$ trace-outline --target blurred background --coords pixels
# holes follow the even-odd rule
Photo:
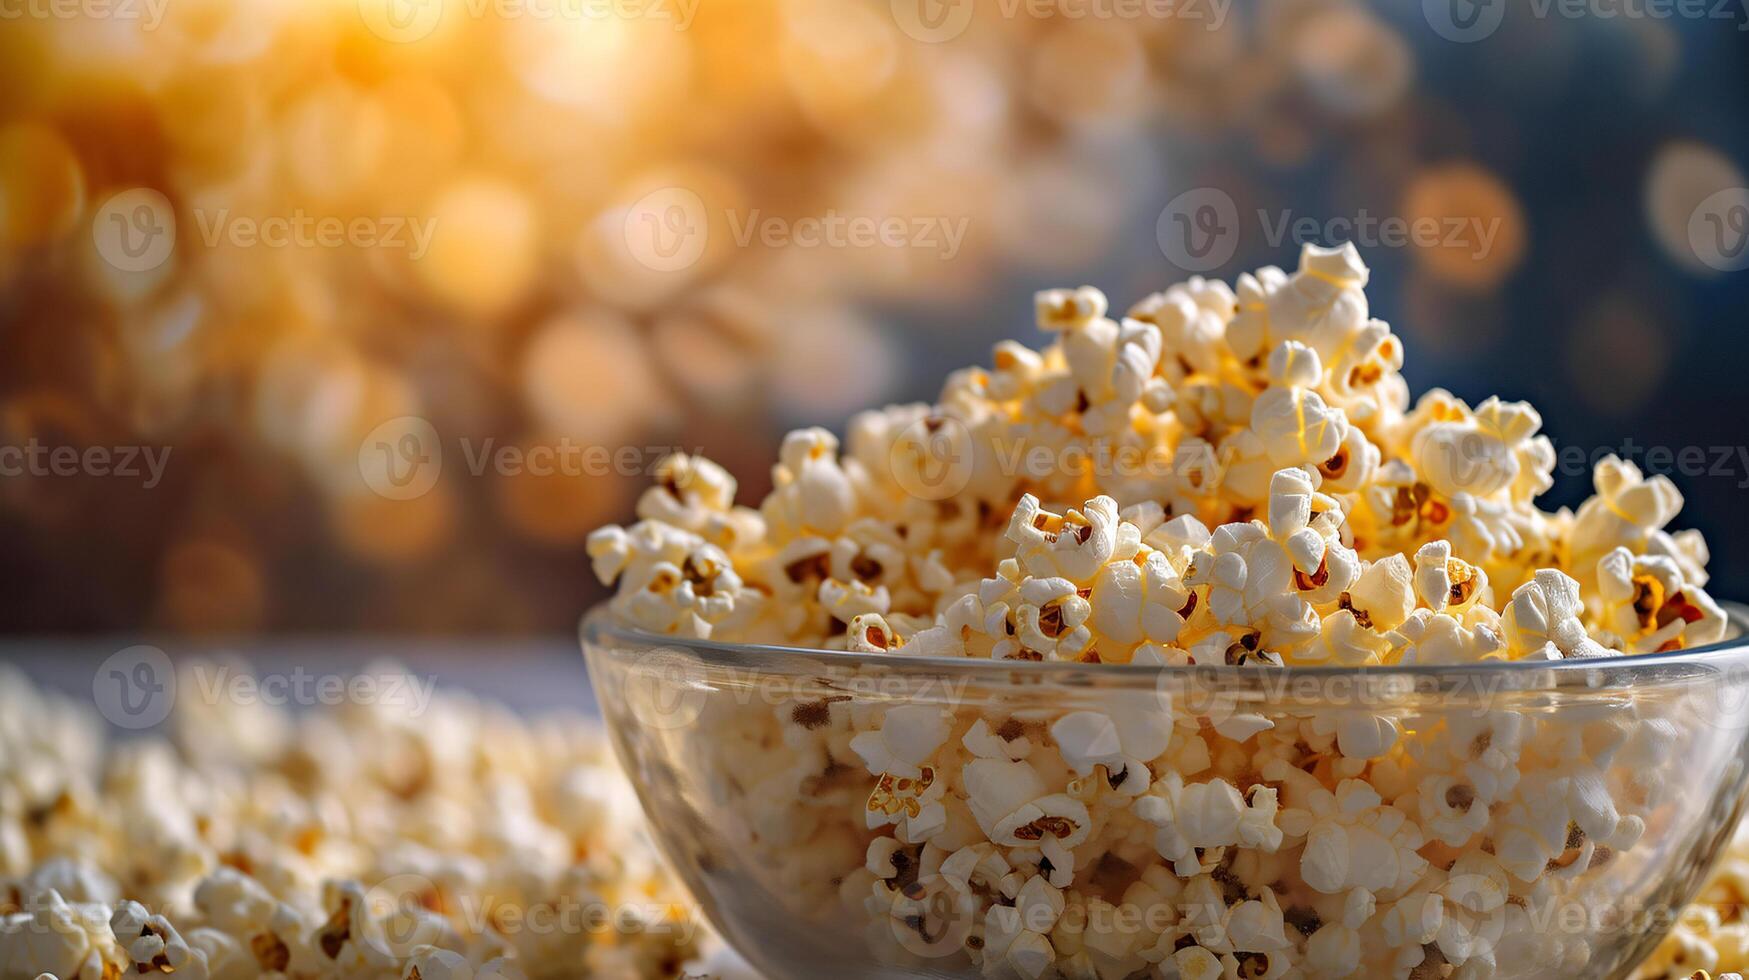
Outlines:
[[[0,0],[0,633],[150,631],[217,637],[305,632],[554,635],[599,597],[581,544],[591,528],[629,516],[634,495],[669,448],[705,451],[734,470],[754,503],[782,432],[887,401],[921,399],[1005,335],[1033,341],[1032,290],[1091,282],[1123,305],[1189,275],[1293,264],[1300,242],[1355,240],[1373,269],[1372,304],[1404,339],[1411,387],[1530,399],[1567,459],[1624,451],[1676,480],[1715,552],[1715,595],[1749,598],[1749,337],[1749,4],[1462,0],[587,0]],[[1564,465],[1548,507],[1588,494],[1588,468]]]

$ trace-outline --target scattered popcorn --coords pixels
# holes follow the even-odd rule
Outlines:
[[[357,704],[295,716],[276,708],[182,697],[164,731],[104,748],[104,726],[92,711],[71,706],[0,665],[0,951],[0,980],[104,980],[147,974],[210,980],[365,978],[388,980],[534,980],[580,976],[673,978],[700,950],[700,925],[644,838],[636,801],[594,724],[556,717],[526,725],[498,708],[440,694],[422,713],[383,704]],[[200,741],[224,724],[253,726],[277,736],[232,742]]]
[[[1178,686],[1179,674],[1295,666],[1341,668],[1565,661],[1698,648],[1726,637],[1728,617],[1705,590],[1707,549],[1696,533],[1666,531],[1682,502],[1671,482],[1610,457],[1595,468],[1596,496],[1573,512],[1539,510],[1557,458],[1532,406],[1491,398],[1474,407],[1438,389],[1410,404],[1400,342],[1367,306],[1367,267],[1350,246],[1303,249],[1297,271],[1267,268],[1228,286],[1199,278],[1146,298],[1122,315],[1092,287],[1038,293],[1035,319],[1048,345],[997,344],[991,366],[954,372],[936,404],[897,406],[858,415],[843,445],[822,428],[790,434],[758,511],[734,504],[733,481],[706,460],[682,456],[664,464],[632,527],[600,529],[588,545],[600,577],[617,588],[606,615],[647,633],[864,653],[871,677],[887,676],[893,656],[1079,664],[1057,702],[1027,697],[1024,682],[985,698],[816,696],[769,710],[706,709],[688,751],[738,853],[720,863],[772,875],[764,893],[799,918],[843,908],[882,956],[934,972],[953,954],[989,978],[1454,977],[1610,975],[1617,968],[1591,928],[1549,927],[1549,917],[1639,900],[1622,884],[1683,805],[1672,767],[1694,745],[1658,706],[1602,697],[1591,712],[1368,695],[1354,673],[1344,696],[1253,698],[1238,682],[1211,694]],[[1650,977],[1740,964],[1721,950],[1749,952],[1749,926],[1716,918],[1712,929],[1679,932]],[[1157,693],[1097,684],[1102,664],[1198,668],[1162,674]]]

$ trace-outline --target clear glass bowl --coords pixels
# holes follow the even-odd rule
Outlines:
[[[677,640],[617,629],[598,610],[581,627],[588,668],[615,744],[664,850],[714,926],[766,977],[1189,976],[1225,953],[1225,976],[1402,976],[1519,977],[1626,977],[1668,930],[1742,815],[1749,742],[1749,641],[1644,657],[1407,668],[1180,668],[919,658]],[[1089,752],[1111,757],[1085,774],[1064,763],[1054,730],[1062,730]],[[1153,753],[1164,730],[1169,745],[1139,773],[1119,759],[1125,751]],[[865,760],[890,754],[897,772],[878,778]],[[1087,740],[1099,717],[1121,718],[1120,730]],[[1744,636],[1745,608],[1730,607],[1736,637]],[[1247,819],[1233,838],[1234,796]],[[1123,792],[1149,782],[1147,804]],[[1257,817],[1287,834],[1272,842]],[[1218,774],[1233,788],[1201,786]],[[1269,788],[1280,811],[1267,817]]]

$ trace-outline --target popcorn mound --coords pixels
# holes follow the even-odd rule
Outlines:
[[[1723,639],[1727,618],[1705,591],[1707,550],[1698,533],[1665,531],[1683,501],[1672,483],[1612,457],[1595,467],[1595,495],[1575,512],[1538,510],[1557,458],[1530,405],[1491,399],[1474,408],[1436,389],[1410,407],[1398,339],[1367,311],[1367,271],[1353,246],[1305,249],[1294,274],[1268,267],[1229,286],[1198,277],[1143,300],[1117,319],[1094,288],[1039,294],[1038,325],[1056,337],[1043,351],[1000,342],[991,367],[954,372],[936,404],[889,407],[853,418],[845,445],[817,427],[788,435],[761,508],[736,507],[734,479],[705,458],[674,456],[638,503],[638,524],[596,531],[588,546],[615,622],[660,635],[919,656],[1148,665],[1422,665],[1581,658],[1685,649]],[[1657,832],[1731,753],[1691,742],[1666,705],[1623,696],[1579,717],[1524,710],[1336,711],[1195,706],[1165,695],[1093,710],[1032,700],[899,703],[842,696],[764,706],[706,704],[683,741],[682,795],[709,797],[727,856],[700,855],[700,875],[726,863],[772,869],[761,896],[803,921],[820,922],[829,903],[864,923],[870,947],[887,962],[1031,978],[1603,976],[1633,944],[1594,951],[1595,929],[1548,928],[1547,910],[1600,910],[1648,898],[1628,890],[1656,877]]]
[[[34,689],[24,677],[0,669],[0,979],[114,980],[124,975],[166,973],[181,978],[421,978],[425,980],[673,977],[695,952],[695,920],[645,840],[635,800],[595,725],[560,717],[527,726],[501,709],[442,694],[423,712],[356,704],[295,717],[264,706],[179,699],[173,719],[174,743],[154,737],[104,745],[104,728],[88,710]]]

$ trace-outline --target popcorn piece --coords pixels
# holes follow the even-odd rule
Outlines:
[[[119,904],[110,920],[111,931],[125,946],[127,954],[138,973],[158,972],[173,973],[188,965],[194,955],[187,944],[168,920],[161,915],[152,915],[136,902],[126,901]]]
[[[864,760],[871,774],[890,773],[915,778],[921,775],[920,765],[928,761],[947,738],[951,731],[945,712],[936,706],[925,704],[909,704],[889,709],[879,731],[863,732],[851,740],[850,747]]]
[[[1081,326],[1104,317],[1109,304],[1103,293],[1094,287],[1084,286],[1074,290],[1057,289],[1040,292],[1034,297],[1039,329],[1052,330],[1063,330]]]
[[[1415,609],[1417,594],[1408,560],[1400,554],[1393,554],[1383,559],[1370,563],[1349,590],[1349,604],[1358,625],[1382,632],[1394,630],[1404,622]]]
[[[1545,569],[1536,573],[1535,579],[1516,590],[1501,619],[1503,634],[1509,649],[1517,656],[1550,659],[1604,656],[1607,652],[1587,635],[1580,618],[1579,583],[1558,570]]]
[[[1580,506],[1575,516],[1569,540],[1573,568],[1588,568],[1609,551],[1621,545],[1636,554],[1645,552],[1665,525],[1680,511],[1684,499],[1669,478],[1661,475],[1645,478],[1634,464],[1609,456],[1597,464],[1594,474],[1595,495]]]
[[[1597,618],[1602,628],[1622,641],[1630,653],[1665,652],[1713,643],[1723,638],[1727,623],[1722,611],[1704,590],[1686,585],[1678,563],[1665,556],[1636,556],[1623,546],[1600,558],[1597,568],[1598,597],[1601,608]]]

